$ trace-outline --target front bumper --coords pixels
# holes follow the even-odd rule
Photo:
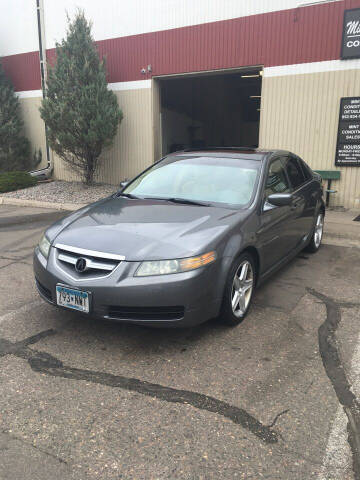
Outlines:
[[[39,294],[48,302],[56,306],[56,284],[61,284],[87,291],[90,295],[90,313],[85,315],[122,322],[153,326],[174,327],[183,327],[197,325],[217,316],[221,305],[221,293],[218,288],[219,268],[220,260],[200,269],[187,272],[160,276],[134,277],[134,273],[139,266],[139,262],[123,262],[109,275],[99,278],[79,280],[72,277],[58,266],[55,256],[55,249],[51,248],[47,263],[37,247],[34,253],[34,272]]]

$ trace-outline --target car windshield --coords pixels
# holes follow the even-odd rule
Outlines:
[[[199,157],[191,156],[192,157],[172,156],[157,164],[142,174],[123,190],[122,194],[143,198],[149,197],[163,199],[190,200],[196,202],[228,204],[239,206],[244,206],[250,203],[255,189],[260,165],[259,161],[236,158]]]

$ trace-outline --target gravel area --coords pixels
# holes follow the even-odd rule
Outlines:
[[[51,181],[53,182],[40,183],[33,187],[28,188],[2,194],[1,196],[30,200],[36,200],[54,203],[68,203],[85,204],[93,202],[110,195],[117,191],[118,187],[115,185],[103,184],[98,184],[91,186],[86,186],[79,182]]]

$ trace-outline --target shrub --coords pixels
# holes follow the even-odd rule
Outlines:
[[[0,193],[3,193],[16,190],[33,186],[37,183],[37,179],[26,172],[22,172],[16,171],[18,172],[10,172],[0,173]]]
[[[21,116],[19,101],[15,94],[12,84],[0,65],[0,172],[23,170],[30,168],[31,164],[30,144],[28,140],[23,134],[23,122]]]
[[[54,67],[49,66],[46,96],[42,102],[40,113],[47,126],[49,145],[72,169],[79,173],[87,185],[92,183],[100,161],[100,155],[104,147],[110,146],[117,131],[117,127],[123,116],[114,93],[108,89],[104,60],[100,60],[99,55],[91,35],[91,24],[86,19],[82,10],[78,12],[73,22],[69,22],[69,27],[66,38],[60,44],[56,44],[56,61]]]

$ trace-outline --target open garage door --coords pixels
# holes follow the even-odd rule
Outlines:
[[[258,68],[246,69],[176,76],[158,77],[154,86],[157,93],[157,100],[159,107],[158,128],[154,129],[156,150],[164,155],[168,153],[186,148],[199,148],[215,146],[245,146],[258,147],[259,137],[260,109],[262,70]]]

